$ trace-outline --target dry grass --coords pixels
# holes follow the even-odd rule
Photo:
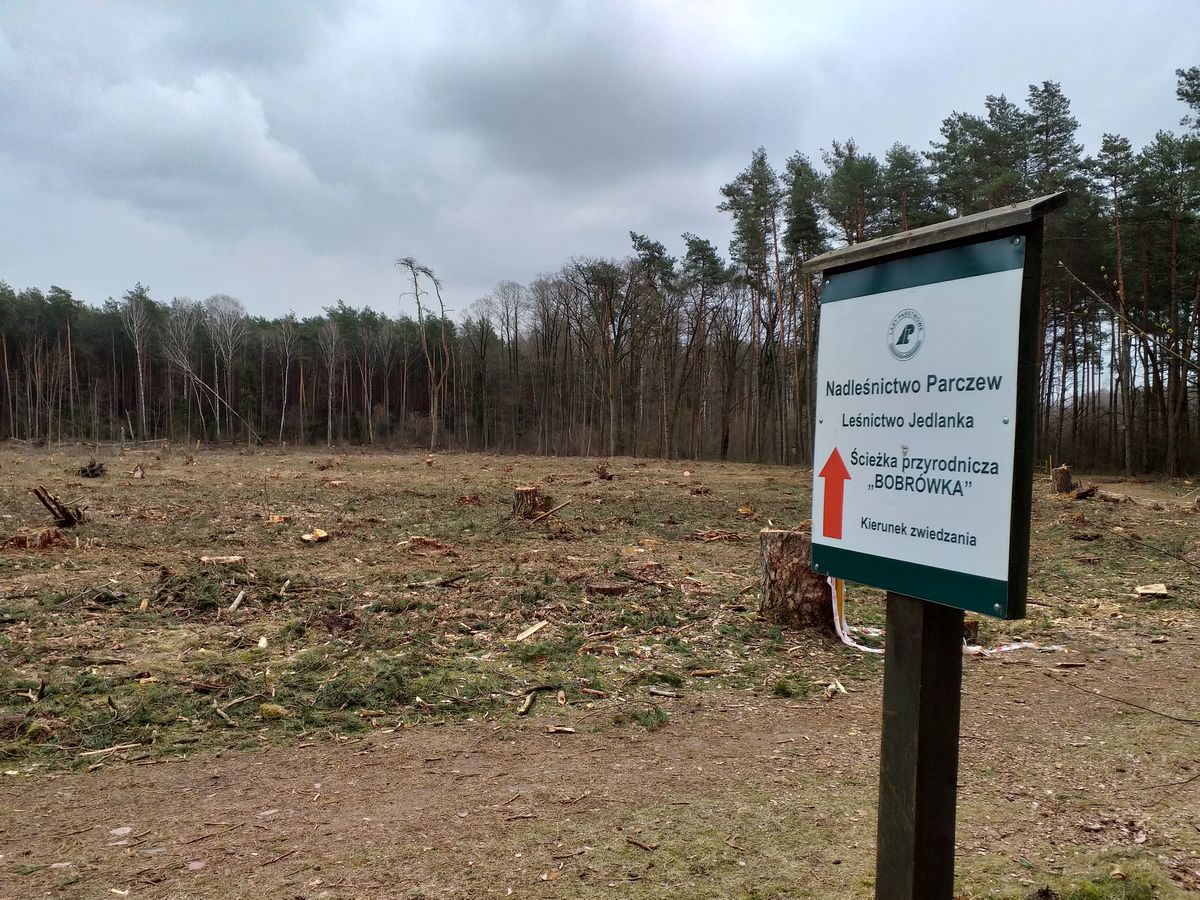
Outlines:
[[[78,479],[91,451],[46,453],[10,448],[0,452],[0,540],[47,522],[29,487],[40,482],[65,501],[86,506],[89,521],[43,549],[0,548],[0,752],[5,770],[36,773],[208,755],[232,748],[332,746],[448,723],[501,729],[559,724],[600,735],[631,730],[670,743],[682,696],[753,709],[766,722],[800,700],[820,706],[823,686],[836,678],[856,694],[877,692],[883,665],[876,659],[758,621],[756,530],[765,525],[793,525],[809,516],[809,472],[781,467],[620,459],[610,461],[612,481],[597,477],[595,460],[439,454],[429,466],[424,453],[144,452],[102,455],[107,477]],[[1160,501],[1159,506],[1061,501],[1036,487],[1029,620],[981,623],[984,644],[1023,639],[1067,644],[1074,659],[1107,661],[1149,684],[1157,704],[1185,710],[1195,673],[1170,681],[1161,660],[1187,660],[1198,621],[1196,540],[1187,484],[1140,483],[1118,489]],[[614,806],[569,826],[573,842],[604,847],[587,865],[621,884],[623,896],[825,896],[835,856],[858,885],[847,896],[869,895],[870,815],[847,824],[857,846],[839,851],[835,825],[795,816],[737,776],[725,792],[700,791],[681,808],[645,802],[627,815]],[[1031,856],[1024,871],[969,856],[963,897],[1019,897],[1036,882],[1052,884],[1064,898],[1136,896],[1139,883],[1163,882],[1156,863],[1134,843],[1119,850],[1086,844],[1069,872]],[[1137,756],[1142,743],[1164,748],[1141,763],[1163,784],[1186,777],[1175,765],[1195,731],[1128,730],[1111,703],[1094,711],[1112,718],[1105,753]],[[1006,705],[1048,687],[1045,678],[1014,686],[1025,660],[981,662],[975,689],[1000,692],[987,727],[1004,725]],[[513,485],[538,483],[565,508],[536,523],[510,517]],[[964,764],[976,778],[1009,770],[991,751],[1012,753],[999,729],[976,751],[983,728],[964,745]],[[881,625],[880,593],[856,587],[850,594],[851,620]],[[831,788],[865,808],[872,802],[872,779],[859,776]],[[1065,758],[1081,785],[1107,779],[1085,753]],[[1074,689],[1051,687],[1044,701],[1076,712],[1090,701]],[[1034,796],[1061,774],[1030,748]],[[630,864],[627,832],[662,847]],[[1169,585],[1166,599],[1138,599],[1132,588],[1153,581]],[[1116,864],[1129,870],[1120,893],[1102,892]],[[714,823],[754,818],[760,825],[735,835]],[[1062,796],[1064,807],[1103,807],[1102,798]],[[744,890],[746,858],[762,871],[755,890]],[[1176,813],[1171,840],[1173,853],[1189,839]],[[592,880],[571,895],[602,896],[605,882]],[[1034,662],[1061,679],[1076,675],[1041,658]],[[300,541],[314,527],[331,534],[323,544]],[[530,824],[520,841],[550,840]],[[536,695],[527,719],[517,718],[530,693]],[[797,842],[815,850],[790,860]]]

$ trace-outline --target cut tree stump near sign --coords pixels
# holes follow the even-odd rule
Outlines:
[[[815,629],[833,635],[835,631],[829,583],[825,577],[811,571],[811,532],[803,530],[762,529],[760,535],[762,594],[760,613],[764,620],[785,627],[797,629]]]
[[[541,494],[539,484],[513,486],[513,515],[517,518],[530,518],[548,509],[550,498]]]
[[[1061,494],[1070,493],[1079,486],[1073,479],[1072,474],[1072,467],[1065,465],[1061,465],[1051,470],[1051,473],[1055,491]]]
[[[1043,217],[1067,198],[1059,193],[832,251],[804,264],[804,274],[822,273],[814,455],[812,565],[816,571],[888,591],[875,894],[877,900],[949,900],[952,896],[964,609],[1009,620],[1025,615],[1037,394]]]

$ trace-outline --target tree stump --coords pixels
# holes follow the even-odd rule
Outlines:
[[[535,484],[514,486],[513,509],[513,516],[519,518],[530,518],[548,509],[548,498],[541,494],[539,485]]]
[[[1071,471],[1071,467],[1066,465],[1062,465],[1052,470],[1052,477],[1055,490],[1059,494],[1070,493],[1077,486],[1072,479]]]
[[[829,634],[835,633],[830,587],[825,577],[811,571],[811,532],[803,530],[761,529],[760,536],[762,595],[760,614],[765,620],[786,627],[800,629],[814,629]]]

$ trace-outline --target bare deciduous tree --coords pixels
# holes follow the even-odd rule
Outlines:
[[[145,440],[148,436],[146,406],[146,360],[153,327],[151,316],[151,303],[147,288],[139,283],[124,295],[124,304],[121,311],[123,321],[126,331],[134,345],[137,373],[137,387],[140,437]]]
[[[318,334],[318,343],[321,355],[327,369],[327,446],[332,446],[334,411],[334,382],[342,356],[343,347],[340,328],[335,318],[329,317],[322,325]]]
[[[300,336],[298,327],[294,316],[290,315],[280,321],[273,334],[273,344],[282,366],[281,380],[282,386],[281,408],[278,440],[282,445],[286,421],[288,402],[288,392],[290,365],[299,343]]]
[[[233,359],[245,343],[247,328],[246,312],[240,301],[225,294],[214,294],[204,301],[204,323],[220,365],[224,368],[224,401],[227,411],[234,410],[233,383]],[[216,427],[218,441],[220,438],[220,416],[218,411]],[[218,396],[220,395],[220,372],[216,377]]]
[[[195,372],[194,357],[195,339],[203,314],[199,304],[187,297],[175,297],[172,302],[164,328],[162,344],[164,354],[170,366],[178,371],[185,381],[185,396],[194,396],[203,434],[205,430],[204,403],[199,390],[200,380]],[[191,441],[190,418],[189,411],[187,438]],[[190,411],[191,405],[190,399],[188,405]],[[188,395],[189,387],[192,393]]]

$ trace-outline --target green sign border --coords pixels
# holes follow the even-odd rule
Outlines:
[[[886,292],[1024,267],[1020,299],[1013,476],[1007,580],[998,580],[812,542],[812,568],[816,571],[952,607],[1006,619],[1024,618],[1026,607],[1038,359],[1038,336],[1043,226],[1040,217],[1029,223],[988,234],[985,239],[964,240],[875,263],[868,262],[828,271],[820,304],[845,301]]]
[[[1012,236],[974,244],[937,250],[831,275],[821,294],[821,304],[848,300],[913,287],[983,275],[1020,268],[1024,265],[1026,246],[1024,239],[1014,243]]]
[[[813,569],[825,574],[854,573],[846,576],[856,582],[994,617],[997,603],[1003,608],[1008,604],[1008,583],[1004,581],[830,546],[814,543],[812,550]]]

